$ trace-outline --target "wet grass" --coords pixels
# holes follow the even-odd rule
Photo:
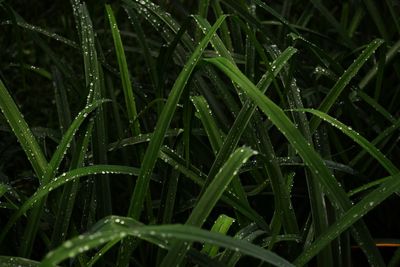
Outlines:
[[[97,1],[43,1],[39,3],[2,0],[0,4],[1,51],[0,86],[1,131],[0,204],[0,266],[323,266],[398,266],[400,259],[398,219],[399,161],[399,64],[400,34],[398,4],[393,1],[344,1],[338,4],[320,0],[268,3],[258,0],[174,1],[124,0],[108,4]]]

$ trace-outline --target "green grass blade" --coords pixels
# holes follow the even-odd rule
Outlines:
[[[324,190],[334,207],[343,212],[347,210],[351,207],[351,203],[346,194],[330,172],[318,154],[310,146],[299,131],[284,113],[283,110],[257,89],[257,87],[246,78],[240,70],[230,63],[227,59],[221,58],[205,59],[221,69],[227,76],[240,85],[245,92],[261,109],[268,117],[271,121],[288,140],[302,158],[312,172],[319,177]],[[354,235],[358,242],[366,249],[365,254],[370,262],[379,266],[383,266],[383,261],[379,253],[373,244],[373,242],[364,224],[356,224],[354,231],[357,231]]]
[[[236,150],[227,161],[213,180],[205,190],[203,194],[200,198],[186,222],[187,225],[191,225],[201,227],[222,195],[225,190],[239,170],[242,165],[253,155],[258,153],[250,149],[244,147]],[[174,242],[166,257],[162,260],[161,266],[178,266],[185,256],[187,251],[191,247],[187,244],[180,242]]]
[[[70,126],[63,136],[59,144],[50,161],[48,169],[46,170],[46,174],[44,178],[44,182],[46,183],[52,179],[55,175],[64,157],[72,142],[73,138],[81,125],[85,120],[88,116],[88,115],[94,111],[104,103],[109,101],[107,100],[95,100],[92,104],[88,104],[83,110],[79,112]]]
[[[14,224],[20,217],[30,209],[35,207],[39,203],[40,205],[40,200],[44,198],[51,192],[64,184],[72,181],[81,177],[92,175],[111,174],[121,174],[132,175],[137,176],[139,172],[137,168],[123,166],[113,165],[95,165],[93,166],[83,167],[66,172],[55,178],[47,184],[42,186],[38,188],[36,192],[27,200],[23,204],[16,213],[13,214],[1,233],[1,239],[3,239],[5,234]]]
[[[385,155],[381,152],[374,146],[357,132],[352,129],[351,127],[347,126],[334,118],[318,110],[310,109],[302,109],[298,111],[305,111],[317,116],[323,120],[329,123],[333,126],[337,128],[357,143],[367,152],[373,157],[388,171],[390,175],[396,175],[400,171],[391,161],[387,159]]]
[[[0,108],[12,130],[19,142],[32,166],[40,182],[43,180],[43,175],[48,163],[39,145],[33,135],[29,127],[14,101],[1,80],[0,81]]]
[[[67,241],[60,247],[48,253],[39,266],[42,267],[52,267],[66,259],[74,257],[79,254],[109,241],[121,239],[129,235],[146,240],[155,244],[164,246],[165,241],[161,244],[159,240],[177,239],[189,242],[196,242],[209,243],[230,249],[261,260],[276,266],[285,267],[293,267],[293,265],[276,254],[245,241],[236,239],[217,233],[211,232],[187,225],[174,225],[148,226],[142,225],[130,218],[112,216],[104,219],[96,224],[91,232],[85,234]]]
[[[234,219],[224,214],[221,214],[214,223],[211,229],[212,232],[217,232],[222,234],[226,234],[231,226],[235,221]],[[205,244],[201,252],[208,254],[210,257],[214,257],[217,255],[219,248],[218,246],[214,246],[209,244]]]
[[[131,129],[132,135],[140,135],[140,127],[139,122],[140,121],[136,120],[137,116],[137,111],[135,99],[133,92],[127,63],[123,46],[117,23],[110,5],[106,5],[106,9],[110,25],[117,57],[121,78],[123,91],[124,93],[126,108],[128,115],[129,122]]]
[[[376,50],[383,42],[381,39],[376,39],[369,44],[360,55],[350,66],[343,74],[338,80],[328,94],[323,100],[318,109],[319,110],[327,114],[331,108],[345,88],[349,84],[351,80],[358,72],[368,59]],[[321,121],[319,118],[313,118],[310,123],[310,129],[312,133],[317,129]]]

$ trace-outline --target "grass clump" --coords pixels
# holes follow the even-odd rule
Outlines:
[[[1,147],[0,190],[0,266],[376,266],[398,266],[400,258],[397,204],[399,187],[398,149],[399,108],[399,72],[400,27],[398,5],[392,1],[344,1],[339,4],[321,0],[268,3],[258,0],[245,1],[228,0],[172,1],[126,0],[109,3],[79,0],[32,3],[3,0],[0,4],[0,37],[2,64],[0,71]]]

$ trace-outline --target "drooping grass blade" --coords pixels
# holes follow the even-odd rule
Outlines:
[[[50,252],[42,261],[39,266],[42,267],[52,267],[66,259],[77,255],[90,249],[110,241],[125,238],[127,235],[143,239],[161,246],[164,246],[166,239],[177,239],[188,242],[195,242],[210,243],[233,250],[269,263],[276,266],[285,267],[293,267],[293,265],[276,254],[245,241],[236,239],[217,233],[211,232],[187,225],[172,225],[150,226],[143,225],[130,218],[113,216],[104,219],[97,223],[90,232],[67,241],[61,246],[55,250]]]
[[[245,92],[261,109],[268,117],[271,121],[288,140],[302,158],[312,172],[318,176],[326,194],[331,201],[332,205],[342,212],[346,211],[351,207],[351,203],[344,191],[327,168],[320,156],[312,149],[299,131],[284,113],[282,109],[274,103],[267,97],[260,92],[255,85],[248,80],[239,69],[230,63],[229,60],[222,58],[205,59],[219,68],[229,77],[240,85]],[[383,261],[381,256],[377,250],[365,225],[361,222],[354,225],[353,232],[354,236],[363,248],[366,255],[371,264],[375,264],[378,266],[384,266]]]

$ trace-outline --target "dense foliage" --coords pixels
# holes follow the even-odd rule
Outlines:
[[[259,0],[221,0],[177,1],[123,0],[110,3],[87,0],[42,1],[0,0],[0,136],[0,266],[325,266],[400,266],[400,239],[398,193],[400,189],[399,109],[400,97],[400,5],[398,1],[348,0],[344,1],[304,0],[265,1]]]

